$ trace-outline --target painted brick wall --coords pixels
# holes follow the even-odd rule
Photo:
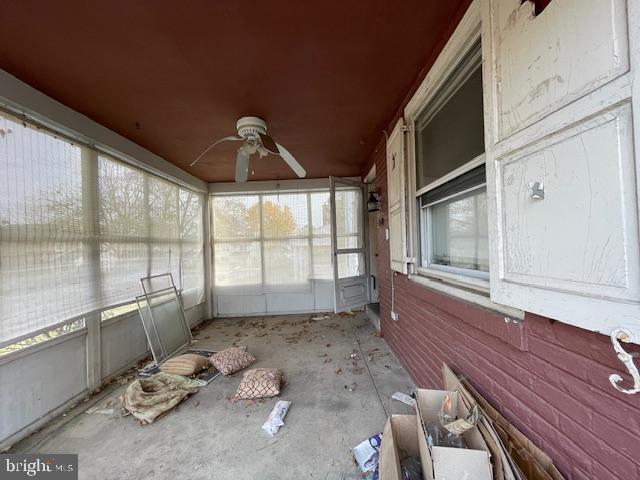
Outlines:
[[[473,384],[499,411],[552,457],[556,465],[568,479],[640,479],[640,395],[630,396],[616,392],[607,380],[610,373],[624,371],[622,364],[618,361],[606,336],[586,331],[531,314],[526,314],[524,325],[505,324],[503,315],[451,297],[420,285],[399,274],[395,274],[395,306],[400,318],[397,322],[390,319],[391,299],[391,276],[388,245],[383,232],[387,226],[385,146],[381,141],[370,164],[376,163],[377,174],[376,185],[383,199],[378,228],[381,326],[384,337],[418,386],[430,388],[442,388],[441,363],[446,361],[455,371],[468,377]]]

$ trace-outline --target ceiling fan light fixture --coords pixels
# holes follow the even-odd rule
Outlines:
[[[237,120],[236,126],[239,137],[232,136],[223,138],[213,143],[202,152],[190,166],[194,166],[207,152],[223,141],[244,141],[238,150],[236,161],[236,182],[243,182],[247,180],[249,159],[251,155],[258,153],[260,158],[272,154],[279,155],[298,177],[302,178],[306,176],[306,171],[287,149],[275,142],[275,140],[267,134],[267,127],[266,123],[262,118],[253,116],[245,116]]]

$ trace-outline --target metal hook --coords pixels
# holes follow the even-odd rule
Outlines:
[[[619,391],[626,394],[635,394],[640,392],[640,373],[633,361],[633,355],[626,352],[620,343],[620,340],[625,341],[631,341],[633,337],[630,331],[624,328],[616,328],[611,333],[611,340],[615,351],[619,359],[626,367],[629,373],[633,377],[634,384],[632,389],[625,389],[620,386],[620,384],[623,380],[619,374],[612,374],[609,376],[609,380],[614,387]]]

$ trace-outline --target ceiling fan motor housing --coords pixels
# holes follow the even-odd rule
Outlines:
[[[257,137],[259,133],[265,135],[267,131],[267,127],[266,122],[262,119],[258,117],[249,116],[239,118],[236,124],[238,133],[241,137],[245,138],[252,137]]]

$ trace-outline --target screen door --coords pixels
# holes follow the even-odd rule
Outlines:
[[[334,299],[336,313],[351,309],[363,307],[368,301],[368,276],[366,258],[365,215],[364,201],[365,197],[365,191],[362,183],[339,178],[330,177],[330,192],[332,247],[332,262],[335,292]]]

